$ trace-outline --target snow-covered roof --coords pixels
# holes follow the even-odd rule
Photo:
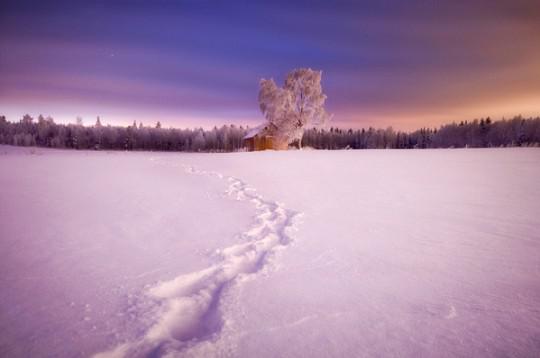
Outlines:
[[[247,133],[243,138],[243,139],[247,139],[252,138],[258,134],[265,128],[265,124],[262,124],[249,130]]]

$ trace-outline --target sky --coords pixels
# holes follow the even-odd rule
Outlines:
[[[149,126],[159,120],[167,127],[210,127],[223,124],[256,125],[264,121],[257,102],[259,79],[272,77],[280,84],[290,70],[304,66],[323,71],[322,89],[328,97],[326,107],[333,116],[331,125],[343,127],[392,127],[406,130],[489,116],[494,119],[516,115],[540,116],[540,0],[446,1],[259,1],[68,1],[4,1],[0,1],[0,112],[13,122],[26,113],[50,115],[58,122],[74,122],[78,115],[88,124],[93,124],[98,114],[105,124],[129,124],[135,120]]]

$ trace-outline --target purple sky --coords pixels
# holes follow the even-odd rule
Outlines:
[[[51,115],[58,121],[71,122],[79,115],[90,125],[99,114],[105,123],[126,124],[136,120],[150,125],[159,120],[167,126],[210,126],[232,123],[255,125],[263,120],[257,105],[258,80],[264,76],[282,82],[288,70],[299,67],[310,67],[323,70],[323,88],[328,97],[327,110],[334,114],[335,125],[351,127],[371,126],[407,129],[488,116],[496,119],[517,114],[540,116],[540,1],[417,1],[344,2],[322,1],[273,1],[263,5],[248,1],[181,1],[81,2],[1,1],[0,6],[0,113],[15,121],[25,113]]]

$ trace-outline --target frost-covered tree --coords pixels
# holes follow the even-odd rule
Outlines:
[[[315,71],[311,69],[302,68],[291,71],[287,76],[283,88],[277,86],[273,79],[263,79],[260,81],[259,104],[261,110],[269,123],[268,130],[273,135],[280,141],[290,143],[294,141],[301,141],[305,126],[316,126],[324,124],[329,117],[323,106],[327,97],[322,91],[321,81],[322,71]]]
[[[206,131],[202,129],[187,129],[140,127],[135,131],[133,126],[117,126],[103,125],[100,120],[96,120],[96,125],[86,127],[81,125],[56,123],[51,116],[38,115],[37,122],[28,114],[18,121],[10,123],[5,116],[0,115],[0,143],[27,146],[35,145],[59,148],[96,149],[191,151],[205,151],[216,152],[242,150],[244,137],[247,131],[241,126],[230,125]],[[423,128],[410,132],[396,131],[390,127],[385,129],[377,129],[373,128],[344,130],[339,128],[320,129],[311,127],[304,130],[302,145],[319,149],[414,148],[488,147],[511,146],[540,146],[540,117],[530,118],[517,117],[495,121],[488,117],[475,120],[452,123],[436,128]]]
[[[33,116],[32,118],[29,114],[25,114],[21,120],[20,122],[23,124],[31,125],[33,122]]]
[[[206,142],[205,143],[204,133],[202,129],[198,129],[200,130],[197,130],[192,142],[192,150],[195,151],[200,151],[203,149],[204,149]]]

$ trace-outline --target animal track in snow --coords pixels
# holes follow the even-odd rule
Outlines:
[[[281,203],[266,200],[239,178],[225,176],[220,173],[198,170],[189,165],[184,167],[187,173],[219,178],[228,182],[227,194],[237,200],[250,202],[255,208],[255,220],[248,230],[240,235],[241,242],[217,251],[218,261],[206,269],[178,276],[170,281],[159,283],[148,291],[148,295],[158,302],[160,307],[157,321],[153,324],[139,340],[125,343],[108,352],[100,353],[95,357],[152,356],[160,356],[172,352],[179,352],[200,342],[209,341],[217,337],[223,325],[219,308],[220,300],[225,290],[239,279],[266,269],[271,259],[277,250],[285,248],[292,241],[291,234],[296,228],[296,222],[300,214],[285,208]]]

